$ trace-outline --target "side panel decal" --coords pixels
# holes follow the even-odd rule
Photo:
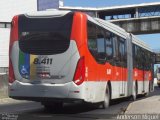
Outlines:
[[[36,77],[36,64],[34,64],[34,59],[38,56],[36,55],[30,55],[30,79],[35,79]]]
[[[33,64],[34,60],[37,56],[35,55],[31,55],[24,53],[21,51],[19,51],[19,72],[22,77],[28,79],[34,79],[36,76],[36,66],[37,65]]]
[[[19,71],[22,77],[27,78],[29,78],[30,74],[30,62],[29,64],[30,59],[30,55],[28,54],[22,53],[24,52],[19,51]]]

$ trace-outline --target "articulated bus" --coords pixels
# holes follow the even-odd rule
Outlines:
[[[97,18],[93,18],[82,12],[60,11],[56,11],[47,11],[24,14],[18,15],[13,18],[10,39],[9,82],[9,95],[11,98],[23,100],[29,100],[41,102],[46,108],[52,105],[61,106],[66,102],[70,102],[81,101],[89,103],[101,103],[104,109],[110,105],[110,100],[119,98],[132,96],[133,100],[135,100],[138,94],[147,94],[153,90],[153,53],[149,46],[121,28],[106,21]]]

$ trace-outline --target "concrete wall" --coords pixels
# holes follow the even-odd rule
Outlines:
[[[3,98],[8,97],[8,75],[6,74],[2,75],[1,73],[0,75],[0,99]]]
[[[13,16],[17,14],[20,14],[32,11],[37,11],[37,0],[0,0],[0,21],[3,22],[9,22],[11,21]]]
[[[0,67],[0,74],[8,74],[9,72],[9,71],[8,67]]]
[[[0,98],[3,98],[8,96],[8,74],[7,76],[8,71],[8,67],[9,63],[8,64],[9,59],[8,54],[9,56],[9,42],[10,32],[10,28],[0,28]],[[12,19],[15,15],[24,13],[33,11],[37,11],[37,0],[0,0],[0,22],[11,22]]]
[[[37,0],[25,0],[27,1],[21,0],[0,0],[0,22],[11,22],[11,21],[13,17],[14,16],[18,14],[20,14],[33,11],[37,11]],[[10,32],[10,28],[0,28],[0,68],[3,68],[8,67],[9,62],[8,64],[9,59],[8,54],[9,56],[9,42]],[[0,72],[1,74],[1,70]]]
[[[3,67],[8,67],[8,62],[9,48],[9,39],[10,29],[8,28],[0,28],[0,68]]]

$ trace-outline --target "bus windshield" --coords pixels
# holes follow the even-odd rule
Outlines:
[[[64,52],[69,48],[71,31],[72,26],[73,14],[74,13],[69,13],[65,15],[60,17],[52,17],[48,18],[32,17],[27,17],[24,15],[20,15],[19,18],[18,26],[19,32],[19,46],[22,52],[30,54],[41,55],[48,55],[59,54]]]

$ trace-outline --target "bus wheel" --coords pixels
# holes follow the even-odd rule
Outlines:
[[[105,109],[109,107],[110,103],[110,89],[108,84],[106,90],[104,100],[102,104],[102,108]]]
[[[135,101],[137,98],[137,92],[138,88],[137,90],[137,84],[135,83],[132,94],[131,100]]]

